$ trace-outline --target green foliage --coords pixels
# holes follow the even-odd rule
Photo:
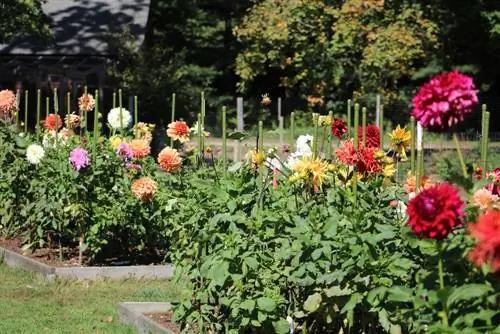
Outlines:
[[[49,39],[51,36],[51,32],[48,19],[42,10],[42,3],[46,2],[46,0],[20,0],[16,1],[2,1],[0,4],[0,43],[9,43],[15,36],[26,35],[41,38]]]
[[[165,214],[172,246],[172,258],[177,268],[176,275],[178,282],[188,282],[190,297],[175,308],[176,319],[189,332],[188,328],[203,328],[209,332],[244,333],[290,333],[287,317],[293,318],[295,328],[310,333],[366,332],[418,333],[427,331],[457,333],[474,328],[475,332],[489,332],[497,326],[500,315],[496,306],[499,286],[494,278],[472,268],[466,256],[473,244],[463,228],[445,242],[444,259],[447,289],[441,291],[438,284],[437,269],[438,254],[435,242],[416,238],[389,202],[402,197],[401,188],[389,185],[381,178],[359,184],[357,204],[349,187],[337,184],[314,194],[302,191],[293,184],[281,181],[277,190],[262,190],[249,166],[239,164],[232,167],[229,179],[217,181],[202,170],[189,178],[183,197],[176,199]],[[451,328],[444,329],[440,322],[443,302],[449,311]],[[264,194],[262,209],[259,199]]]

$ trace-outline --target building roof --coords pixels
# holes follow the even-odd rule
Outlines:
[[[139,45],[143,42],[149,11],[150,0],[48,0],[43,5],[43,10],[50,20],[54,36],[54,43],[45,43],[39,39],[23,37],[16,38],[9,44],[0,44],[0,54],[21,55],[59,55],[70,56],[93,55],[108,55],[108,41],[111,34],[118,33],[124,28],[128,28],[131,34],[136,38]]]

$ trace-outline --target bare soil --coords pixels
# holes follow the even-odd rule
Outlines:
[[[166,328],[176,334],[181,332],[181,330],[179,326],[172,322],[172,314],[173,313],[170,312],[166,313],[153,313],[143,314],[148,317],[161,326]]]
[[[37,249],[32,251],[22,249],[22,240],[19,238],[0,238],[0,247],[7,249],[53,267],[75,267],[80,266],[78,262],[78,249],[76,246],[72,247],[64,246],[61,248],[62,254],[62,259],[61,259],[59,247],[55,246],[52,248],[46,247]],[[136,256],[129,255],[120,257],[116,256],[106,256],[93,260],[84,255],[82,261],[83,266],[115,266],[138,265],[157,265],[163,263],[163,258],[161,252],[157,251],[149,251],[144,254],[139,254]]]

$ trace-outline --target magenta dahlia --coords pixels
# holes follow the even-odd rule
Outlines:
[[[431,131],[439,132],[447,129],[463,121],[467,114],[471,113],[472,109],[478,102],[477,91],[472,78],[456,71],[440,74],[434,77],[428,82],[423,85],[413,99],[413,109],[412,114],[415,119],[420,122],[423,127]]]
[[[409,201],[407,208],[407,213],[409,217],[408,223],[415,234],[423,238],[438,239],[444,239],[457,227],[461,225],[464,213],[464,203],[459,194],[459,190],[450,184],[446,183],[442,183],[430,187],[423,190],[416,196]]]

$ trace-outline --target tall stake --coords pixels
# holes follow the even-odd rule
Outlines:
[[[489,133],[489,126],[490,116],[490,112],[485,112],[485,129],[483,145],[484,145],[484,162],[483,160],[484,165],[482,166],[485,172],[487,171],[488,166],[488,153]]]
[[[36,113],[37,111],[36,118],[36,132],[39,133],[40,129],[40,121],[41,103],[41,91],[39,88],[37,91],[37,104]]]
[[[122,93],[122,90],[120,89],[118,90],[119,98],[119,107],[120,115],[119,113],[120,119],[120,130],[122,134],[124,130],[123,117]]]
[[[411,148],[410,163],[410,167],[411,175],[415,175],[415,146],[416,140],[415,131],[416,133],[415,125],[415,121],[414,117],[411,117],[410,131],[411,135]]]
[[[348,138],[351,134],[351,117],[352,101],[350,98],[347,102],[347,127],[348,133],[347,131]]]
[[[99,91],[95,89],[95,105],[94,112],[93,133],[93,145],[92,150],[93,148],[93,152],[94,164],[97,160],[97,156],[96,158],[97,152],[97,148],[99,136],[99,128],[98,124],[99,114]]]
[[[485,171],[487,170],[486,163],[486,144],[485,146],[487,139],[486,134],[487,132],[485,118],[486,120],[487,107],[484,103],[482,106],[482,128],[480,149],[481,151],[481,166]]]
[[[204,153],[202,141],[202,128],[201,113],[198,113],[197,117],[198,123],[198,155],[199,157],[198,162],[199,167],[203,161]]]
[[[295,145],[295,119],[294,121],[295,113],[293,112],[291,112],[290,119],[290,139],[291,141],[289,149],[292,151]]]
[[[359,133],[357,130],[359,126],[359,104],[356,103],[354,106],[354,125],[353,123],[354,132],[353,137],[354,135],[354,145],[356,150],[359,144]]]
[[[416,179],[415,193],[418,193],[419,191],[422,175],[422,166],[420,163],[421,158],[422,160],[423,148],[423,129],[420,123],[421,122],[417,122],[416,133],[417,131],[417,156],[416,171],[415,175]]]
[[[317,113],[313,113],[313,117],[314,133],[313,137],[312,148],[313,158],[315,158],[318,156],[318,152],[319,132],[319,114]]]
[[[66,113],[67,115],[71,114],[71,93],[69,92],[67,92],[67,113]],[[69,120],[69,117],[68,118]]]
[[[384,125],[384,105],[382,104],[380,105],[379,116],[379,120],[380,138],[380,146],[383,151],[384,145],[384,138],[385,134]]]
[[[205,111],[206,105],[205,100],[205,96],[204,92],[201,92],[201,131],[204,132],[205,126],[205,115],[206,109]],[[204,136],[202,132],[201,138],[201,146],[203,150],[205,149],[204,140]]]
[[[134,97],[134,125],[136,126],[138,122],[138,98],[136,94]]]
[[[329,161],[332,157],[332,145],[331,141],[332,137],[331,130],[329,130],[329,134],[327,136],[327,147],[326,156]],[[329,113],[328,115],[330,120],[333,122],[333,111],[329,111]]]
[[[87,118],[88,114],[83,114],[83,111],[80,111],[80,117],[83,117],[83,121],[80,123],[82,123],[81,130],[81,134],[87,130]],[[85,84],[84,89],[84,96],[87,96],[88,92],[88,88]]]
[[[24,115],[24,132],[27,133],[28,129],[28,101],[29,93],[27,89],[25,92]]]
[[[46,119],[49,114],[50,107],[49,106],[50,98],[48,97],[46,97],[45,102],[46,102],[45,105],[45,117]]]
[[[58,133],[59,127],[59,109],[57,92],[57,88],[54,88],[54,104],[55,122],[55,144],[56,148],[58,145],[58,141],[59,137]]]
[[[363,107],[362,110],[362,140],[363,146],[366,146],[366,136],[367,118],[367,111],[366,107]]]
[[[21,109],[21,104],[20,106],[21,100],[21,93],[20,89],[17,89],[16,96],[16,128],[19,127],[19,116]]]
[[[172,123],[175,122],[175,116],[176,98],[176,94],[174,93],[172,94],[171,109],[171,121]],[[170,138],[170,146],[173,147],[173,138]]]
[[[225,178],[227,175],[227,145],[226,124],[226,106],[222,106],[222,144],[223,164],[223,174]]]

